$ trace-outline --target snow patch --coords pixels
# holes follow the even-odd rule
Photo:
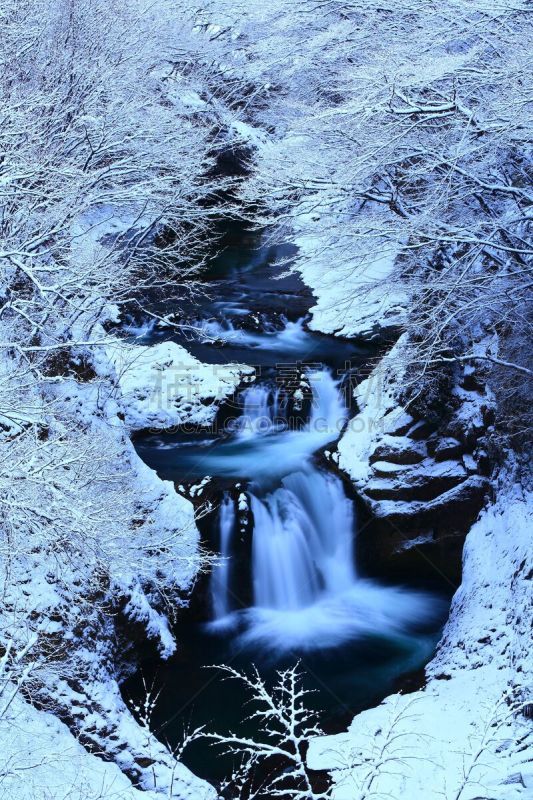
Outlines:
[[[335,224],[330,221],[325,231],[320,220],[320,207],[315,211],[316,198],[312,198],[302,205],[301,213],[297,215],[295,243],[299,249],[296,268],[317,299],[316,305],[311,309],[312,319],[309,325],[310,329],[345,337],[357,337],[372,339],[402,326],[406,318],[409,293],[395,278],[396,261],[402,250],[402,241],[384,235],[373,239],[371,246],[362,244],[363,238],[350,240],[349,251],[346,241],[331,232],[340,227],[341,219]],[[342,224],[361,226],[371,223],[364,220],[364,214],[358,213],[356,220],[343,219]],[[382,214],[374,212],[372,226],[386,228],[387,223]],[[313,211],[305,211],[307,204]]]

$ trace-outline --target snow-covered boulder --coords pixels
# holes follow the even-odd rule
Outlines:
[[[235,364],[205,364],[199,361],[184,348],[173,342],[165,342],[147,347],[116,340],[108,345],[108,355],[115,369],[120,395],[120,402],[127,427],[132,431],[147,429],[166,429],[182,425],[207,426],[212,423],[221,402],[230,397],[245,376],[249,378],[253,375],[253,368]]]
[[[354,399],[359,412],[349,422],[332,457],[343,472],[347,474],[374,516],[374,524],[365,528],[364,537],[374,538],[374,546],[379,546],[381,555],[386,557],[405,553],[414,541],[432,546],[437,542],[452,535],[463,536],[477,517],[488,489],[488,482],[478,461],[477,440],[486,428],[485,417],[492,404],[490,395],[456,386],[451,392],[451,407],[455,408],[440,424],[413,416],[414,412],[403,407],[398,399],[404,382],[406,337],[402,336],[369,377],[354,389]]]

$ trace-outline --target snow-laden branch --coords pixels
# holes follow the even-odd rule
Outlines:
[[[316,777],[307,765],[305,757],[309,738],[322,734],[316,720],[316,713],[307,705],[306,700],[311,691],[303,687],[303,675],[298,664],[278,672],[273,687],[269,688],[255,666],[249,675],[228,665],[215,667],[227,674],[227,679],[239,681],[249,696],[248,703],[252,709],[246,721],[254,723],[257,730],[257,736],[244,736],[234,732],[224,733],[211,732],[202,727],[187,736],[187,741],[203,738],[239,759],[232,775],[223,783],[222,790],[236,800],[265,800],[278,797],[287,800],[327,800],[330,796],[329,789],[316,789]]]

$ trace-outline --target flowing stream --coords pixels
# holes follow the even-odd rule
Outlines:
[[[132,320],[129,333],[147,343],[172,335],[205,362],[238,361],[256,365],[258,374],[255,383],[239,391],[231,421],[214,434],[146,434],[135,441],[140,456],[162,476],[184,486],[210,476],[218,509],[200,523],[204,536],[220,557],[206,582],[201,582],[191,611],[176,628],[180,652],[166,664],[148,664],[144,666],[164,687],[165,708],[190,709],[195,724],[216,723],[237,726],[243,699],[231,688],[217,693],[200,668],[229,661],[237,666],[260,665],[265,672],[298,660],[324,695],[326,721],[354,713],[385,695],[398,675],[421,666],[430,657],[445,611],[441,598],[419,586],[395,586],[363,575],[357,563],[357,513],[341,479],[316,455],[336,442],[349,417],[345,373],[365,364],[373,353],[352,343],[306,331],[304,321],[311,298],[296,278],[277,280],[273,264],[280,252],[260,245],[248,250],[238,243],[214,263],[210,295],[194,311],[195,320],[184,323],[183,333],[158,329],[145,320]],[[224,771],[199,745],[188,764],[200,774],[213,780]],[[171,740],[173,728],[162,715],[161,723]],[[134,694],[139,688],[135,677],[125,688]]]

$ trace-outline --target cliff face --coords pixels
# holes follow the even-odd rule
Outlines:
[[[102,470],[99,494],[84,488],[92,476],[86,474],[75,480],[73,519],[80,524],[81,538],[70,528],[70,545],[62,551],[43,542],[28,555],[12,553],[10,583],[3,597],[2,622],[26,617],[33,633],[28,652],[29,668],[15,702],[4,709],[3,702],[18,674],[16,661],[2,661],[7,683],[0,683],[2,747],[17,767],[6,779],[12,797],[40,797],[37,784],[78,797],[134,798],[140,794],[129,781],[152,795],[208,800],[216,796],[214,789],[191,774],[150,731],[141,711],[135,719],[120,693],[119,680],[131,666],[134,645],[141,644],[167,658],[178,646],[170,630],[168,616],[179,614],[202,563],[192,503],[177,494],[172,483],[163,481],[138,458],[129,439],[130,428],[125,425],[129,396],[124,392],[112,361],[100,350],[88,382],[66,378],[51,386],[46,400],[54,405],[55,419],[71,420],[75,429],[85,431],[79,447],[95,446],[96,469]],[[97,529],[104,542],[92,537],[90,518],[101,504],[111,510],[107,527]],[[41,762],[26,785],[22,779],[36,736]],[[54,500],[54,487],[45,485],[40,501],[43,515]],[[13,628],[18,650],[24,646],[22,627]],[[160,410],[172,413],[173,396],[161,401]],[[150,390],[158,385],[153,375],[144,376]],[[188,377],[193,385],[197,377],[194,364]],[[212,396],[214,381],[204,390]],[[56,432],[51,427],[46,436],[53,438]]]
[[[429,570],[435,567],[455,579],[460,572],[460,554],[464,536],[477,517],[490,490],[487,440],[490,436],[494,414],[494,402],[490,389],[480,384],[470,389],[461,369],[456,382],[449,392],[446,411],[440,419],[433,415],[426,418],[402,404],[401,396],[405,383],[406,360],[404,356],[406,337],[404,334],[369,376],[354,389],[354,399],[358,412],[350,421],[331,457],[350,478],[373,518],[361,534],[360,548],[397,571],[408,567],[414,550],[427,560]]]

